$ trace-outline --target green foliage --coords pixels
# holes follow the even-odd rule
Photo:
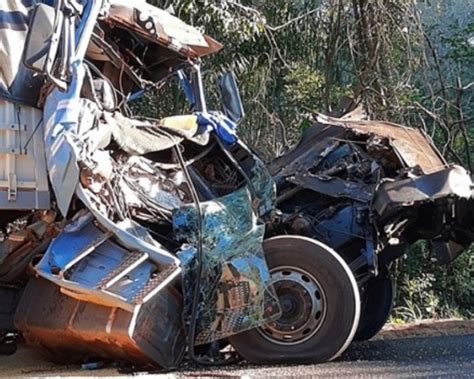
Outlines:
[[[474,36],[474,21],[470,21],[466,26],[461,28],[457,24],[453,29],[453,35],[443,38],[443,42],[449,45],[450,49],[448,54],[448,58],[453,60],[454,62],[463,64],[465,67],[469,65],[474,63],[474,49],[469,45],[467,36]]]
[[[399,260],[393,270],[397,283],[397,290],[396,305],[393,318],[412,321],[424,318],[440,318],[461,317],[472,318],[474,314],[474,247],[465,252],[448,266],[441,266],[431,261],[431,254],[425,243],[420,242],[413,246],[404,259]]]
[[[325,81],[323,74],[317,70],[300,63],[293,63],[288,68],[287,73],[284,77],[284,97],[285,107],[289,108],[304,109],[312,109],[316,110],[322,107],[321,99]]]

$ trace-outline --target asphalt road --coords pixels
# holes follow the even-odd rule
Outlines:
[[[356,378],[368,378],[372,377],[383,378],[474,378],[474,334],[453,336],[433,337],[409,337],[372,341],[361,343],[354,343],[338,361],[319,365],[297,366],[250,366],[244,363],[232,366],[209,369],[204,368],[186,368],[180,371],[171,373],[133,373],[139,376],[143,375],[168,378],[181,377],[196,377],[200,376],[229,378],[236,377],[258,378],[267,377],[282,377],[289,378],[293,377]],[[8,357],[0,357],[0,376],[6,377],[23,376],[67,376],[72,375],[87,376],[112,376],[127,374],[111,367],[94,371],[85,371],[75,367],[54,366],[41,360],[30,351],[22,346],[16,355]]]
[[[368,377],[389,378],[474,378],[474,334],[459,336],[421,337],[372,341],[360,343],[354,343],[338,361],[318,365],[296,366],[260,367],[240,365],[211,370],[192,370],[179,373],[185,376],[207,376],[240,377],[244,376],[256,378],[277,376],[284,377],[313,377],[364,378]]]

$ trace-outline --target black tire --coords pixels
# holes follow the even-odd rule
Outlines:
[[[14,336],[2,336],[0,333],[0,355],[12,355],[16,353],[17,349],[16,337]]]
[[[330,361],[339,356],[350,344],[355,334],[358,325],[360,313],[360,298],[357,284],[351,271],[343,259],[327,246],[310,238],[298,236],[280,236],[265,241],[263,245],[268,266],[272,275],[272,280],[282,305],[283,315],[276,322],[230,337],[230,342],[239,354],[249,362],[259,364],[292,363],[316,363]],[[309,291],[316,295],[310,298]],[[311,309],[307,312],[308,304]]]
[[[362,300],[361,311],[361,315],[358,328],[354,340],[357,341],[365,341],[370,339],[376,335],[382,328],[388,319],[391,313],[393,307],[395,295],[394,284],[389,272],[387,268],[382,267],[378,276],[373,278],[366,283],[365,289],[361,295]]]

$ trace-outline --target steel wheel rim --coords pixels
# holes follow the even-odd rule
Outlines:
[[[284,345],[295,345],[303,343],[311,338],[318,332],[324,321],[326,314],[326,296],[322,287],[312,274],[298,267],[288,266],[280,266],[270,270],[271,276],[270,284],[274,286],[276,292],[279,298],[282,309],[282,316],[277,320],[264,325],[257,329],[262,336],[273,343]]]

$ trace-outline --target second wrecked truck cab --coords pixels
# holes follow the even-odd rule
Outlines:
[[[278,188],[278,207],[282,212],[269,223],[269,236],[284,233],[301,235],[316,239],[332,247],[349,265],[356,277],[361,292],[362,304],[361,320],[355,339],[369,340],[381,329],[391,312],[394,296],[394,290],[388,267],[390,263],[404,255],[412,244],[419,240],[429,241],[435,260],[446,265],[471,246],[474,239],[474,187],[471,175],[464,167],[448,164],[424,130],[382,121],[372,121],[359,116],[357,110],[340,118],[316,114],[314,124],[305,130],[298,145],[273,162],[269,166]]]
[[[272,287],[262,248],[264,227],[258,219],[272,207],[275,196],[274,182],[263,164],[237,137],[235,123],[220,112],[208,112],[198,59],[222,48],[217,42],[162,10],[138,0],[133,6],[129,1],[59,1],[54,8],[41,4],[35,8],[25,52],[25,65],[46,77],[39,103],[43,111],[44,149],[53,198],[52,205],[57,212],[55,237],[34,268],[37,278],[31,279],[24,292],[16,313],[16,325],[26,340],[59,362],[81,361],[87,356],[126,360],[138,364],[154,364],[163,367],[177,367],[184,355],[187,337],[190,350],[197,344],[208,344],[274,320],[280,315],[279,303]],[[174,75],[179,75],[193,111],[190,115],[157,120],[128,117],[126,103]],[[183,303],[185,325],[181,323]]]

